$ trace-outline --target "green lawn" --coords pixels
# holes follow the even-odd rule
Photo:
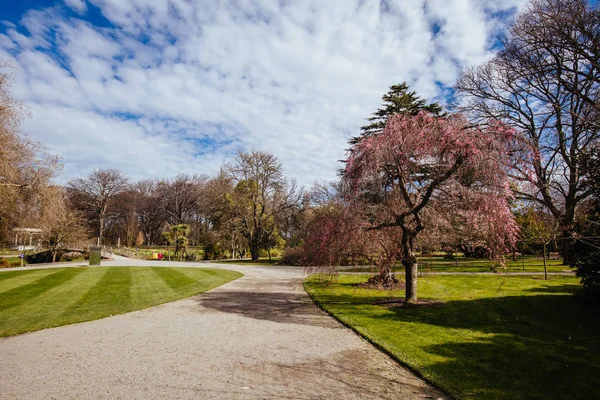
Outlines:
[[[492,271],[492,265],[489,259],[466,259],[462,256],[454,260],[447,260],[442,256],[435,256],[433,257],[418,257],[419,269],[424,272],[434,273],[437,272],[488,272]],[[542,257],[530,257],[526,256],[513,261],[508,258],[505,267],[504,272],[544,272]],[[547,260],[548,272],[559,272],[570,271],[569,266],[562,264],[562,260]],[[369,271],[374,269],[370,267],[349,267],[343,269],[344,272]],[[393,270],[397,272],[403,272],[404,268],[399,262],[394,266]]]
[[[211,289],[243,276],[237,272],[224,270],[156,267],[76,267],[68,268],[0,272],[0,337],[57,326],[96,319],[141,309],[191,296]]]
[[[504,276],[435,276],[419,279],[420,297],[443,301],[442,306],[423,308],[404,308],[375,305],[391,298],[402,298],[404,293],[361,289],[354,284],[367,280],[363,275],[342,275],[337,283],[327,286],[319,285],[315,276],[305,282],[306,289],[321,306],[339,319],[438,386],[457,398],[480,399],[584,399],[600,398],[600,313],[579,306],[571,294],[579,288],[576,277],[552,277],[548,282],[536,277]]]
[[[3,247],[4,248],[0,248],[0,255],[14,255],[18,256],[20,252],[17,250],[15,250]]]

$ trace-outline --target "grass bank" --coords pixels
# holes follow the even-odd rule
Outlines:
[[[44,269],[0,272],[0,337],[52,327],[96,319],[141,309],[191,296],[211,289],[243,276],[237,272],[224,270],[156,267],[83,267],[78,268]]]
[[[548,282],[536,277],[504,276],[438,276],[419,279],[419,290],[422,298],[443,301],[442,305],[425,308],[404,308],[381,303],[402,297],[404,293],[361,289],[356,285],[366,280],[366,276],[340,276],[338,283],[327,286],[320,285],[315,277],[309,278],[305,284],[306,289],[323,308],[433,383],[459,399],[584,399],[597,398],[600,381],[600,315],[577,304],[572,295],[578,288],[576,277],[553,277]]]

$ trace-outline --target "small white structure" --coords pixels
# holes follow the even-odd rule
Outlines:
[[[43,229],[35,228],[15,228],[12,230],[15,234],[15,239],[14,248],[19,248],[19,246],[24,246],[24,250],[31,250],[36,248],[36,245],[33,244],[33,237],[36,235],[41,235]]]

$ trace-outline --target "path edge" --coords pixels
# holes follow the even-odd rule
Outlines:
[[[315,298],[306,287],[308,277],[306,277],[302,285],[304,290],[315,304],[323,311],[361,338],[365,340],[377,349],[389,357],[402,367],[408,370],[424,381],[436,388],[451,400],[455,400],[460,399],[451,395],[450,395],[446,389],[440,386],[426,377],[418,370],[397,358],[394,354],[372,339],[363,334],[351,325],[341,320],[334,314],[325,308],[322,303]]]

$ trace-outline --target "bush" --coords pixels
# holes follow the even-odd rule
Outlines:
[[[72,251],[74,252],[70,252],[63,254],[60,261],[72,261],[76,259],[84,257],[82,256],[84,255],[80,252]]]
[[[206,245],[205,244],[204,253],[204,260],[215,260],[224,258],[224,252],[222,248],[217,244],[210,243]]]
[[[572,268],[575,268],[576,276],[581,279],[581,283],[583,287],[582,293],[582,297],[591,302],[596,303],[600,303],[600,253],[594,245],[578,241],[572,246],[573,254],[573,263]]]
[[[189,252],[191,253],[186,253],[184,258],[186,262],[187,261],[198,261],[200,258],[200,254],[195,252]]]
[[[51,263],[52,261],[52,252],[50,251],[44,251],[36,253],[27,255],[25,259],[28,263],[32,264],[47,263]],[[59,251],[57,254],[56,259],[57,262],[61,260],[61,255],[62,257],[63,252]]]
[[[480,245],[478,246],[477,246],[465,249],[465,257],[470,258],[483,259],[492,257],[492,253],[490,249],[486,246],[482,246]]]
[[[271,257],[277,258],[282,256],[282,250],[278,248],[274,248],[272,249],[271,250]]]
[[[1,258],[0,261],[0,268],[8,268],[12,267],[12,264],[7,260],[3,258]]]
[[[302,261],[305,257],[304,256],[304,251],[303,247],[293,247],[295,248],[286,247],[284,250],[281,263],[283,265],[297,266],[301,265]]]

